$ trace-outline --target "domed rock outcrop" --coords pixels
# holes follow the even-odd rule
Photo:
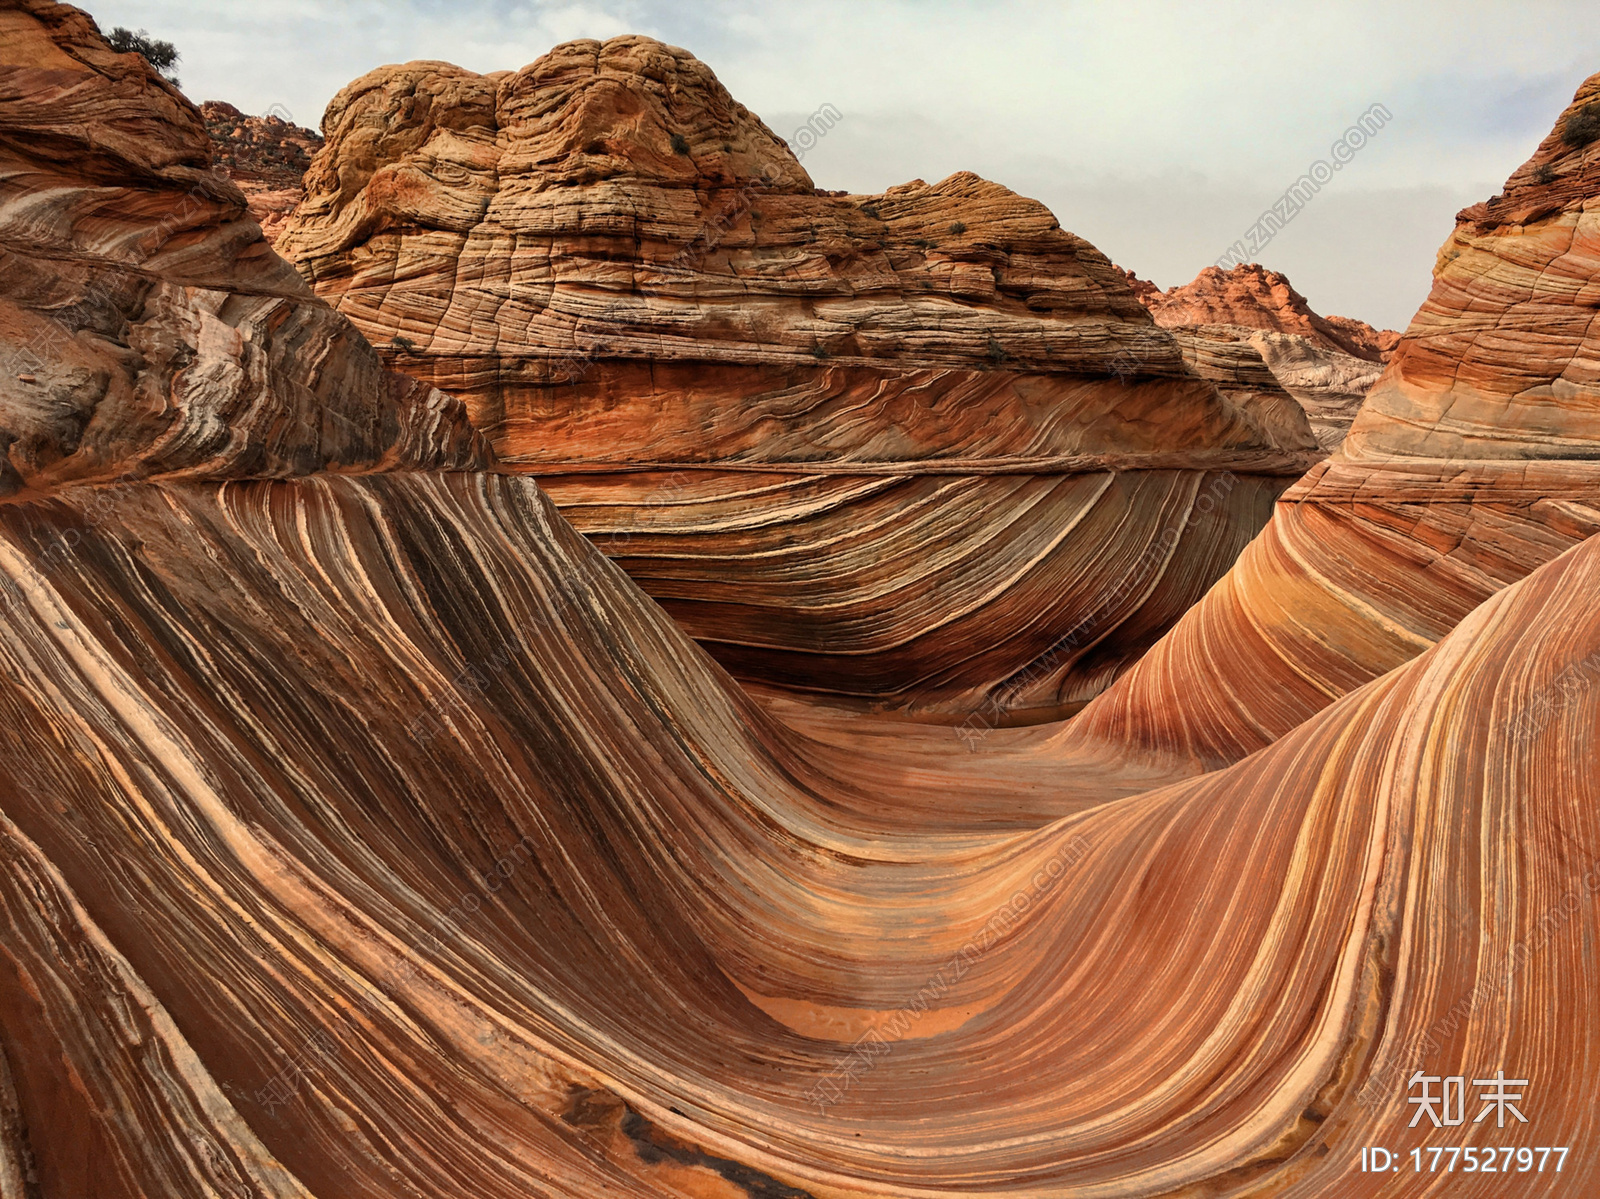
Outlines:
[[[1215,266],[1204,268],[1190,284],[1160,292],[1150,285],[1139,296],[1164,328],[1198,325],[1224,325],[1302,337],[1324,350],[1373,362],[1386,360],[1401,336],[1392,330],[1376,330],[1364,322],[1342,317],[1323,317],[1316,313],[1285,276],[1253,262],[1225,269]]]
[[[1339,451],[1284,494],[1271,523],[1218,584],[1141,663],[1083,714],[1067,738],[1117,756],[1132,748],[1204,769],[1237,760],[1283,735],[1339,696],[1408,660],[1434,643],[1496,591],[1600,530],[1600,328],[1593,318],[1600,285],[1600,142],[1572,138],[1570,123],[1600,101],[1600,75],[1586,80],[1553,131],[1495,200],[1464,210],[1438,258],[1432,291],[1400,342]]]
[[[565,44],[521,71],[482,76],[438,62],[380,68],[344,89],[326,113],[327,143],[306,178],[307,196],[279,245],[315,287],[407,373],[463,398],[507,467],[535,473],[558,507],[724,662],[744,676],[863,699],[962,710],[1002,690],[1018,709],[1053,714],[1096,693],[1199,596],[1256,530],[1275,494],[1317,456],[1308,428],[1293,412],[1223,395],[1187,368],[1179,345],[1155,325],[1105,258],[1036,203],[968,173],[866,196],[820,192],[787,146],[688,53],[638,36]],[[825,107],[814,122],[817,137],[842,115]]]

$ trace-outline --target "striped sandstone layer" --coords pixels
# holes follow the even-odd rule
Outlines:
[[[1575,117],[1600,100],[1600,75],[1586,81],[1551,133],[1493,201],[1464,210],[1438,258],[1433,287],[1339,451],[1284,494],[1271,523],[1218,584],[1147,657],[1077,721],[1066,740],[1119,757],[1136,748],[1200,770],[1235,761],[1280,737],[1340,696],[1425,650],[1493,593],[1600,529],[1600,328],[1593,321],[1600,283],[1600,143],[1573,134]]]
[[[1382,367],[1368,360],[1324,348],[1315,341],[1298,335],[1266,331],[1250,332],[1248,339],[1280,384],[1304,408],[1319,446],[1330,452],[1338,450],[1373,386],[1381,376]]]
[[[323,425],[285,419],[273,396],[319,385],[348,413],[379,400],[341,386],[367,362],[353,333],[307,364],[292,355],[249,358],[274,453],[202,453],[160,477],[31,474],[0,511],[0,1194],[31,1199],[506,1199],[1031,1196],[1404,1196],[1437,1193],[1438,1175],[1360,1172],[1362,1147],[1440,1143],[1406,1127],[1405,1072],[1528,1078],[1529,1125],[1462,1129],[1460,1141],[1494,1148],[1592,1144],[1600,1044],[1590,902],[1600,883],[1600,797],[1592,764],[1600,718],[1600,541],[1584,544],[1494,595],[1422,655],[1338,700],[1246,762],[1171,786],[1128,787],[1028,730],[1004,730],[940,768],[853,752],[775,722],[524,476],[475,469],[473,442],[351,437],[323,470],[296,472],[330,450]],[[81,14],[36,0],[0,5],[0,69],[18,93],[87,98],[120,67]],[[1594,1155],[1572,1152],[1561,1174],[1454,1174],[1452,1196],[1587,1193],[1600,1181]],[[207,275],[224,317],[266,301],[340,327],[313,299],[259,295]],[[116,202],[156,227],[182,197],[135,176]],[[217,424],[263,441],[257,407],[214,404]],[[166,357],[130,363],[132,394],[170,386]],[[149,340],[182,336],[183,308],[140,310]],[[150,81],[122,96],[127,114],[157,112],[168,96]],[[143,442],[122,436],[117,461],[154,462]],[[176,98],[161,122],[187,129],[195,114]],[[377,389],[407,414],[415,392]],[[211,405],[197,378],[179,394]]]
[[[1248,330],[1218,325],[1175,326],[1169,330],[1182,349],[1187,366],[1218,388],[1237,405],[1253,413],[1258,421],[1280,430],[1278,436],[1303,441],[1317,437],[1317,426],[1310,420],[1310,412],[1278,379]]]
[[[1095,694],[1196,600],[1265,521],[1272,499],[1318,456],[1308,428],[1290,411],[1258,410],[1199,379],[1104,258],[1036,203],[968,173],[861,197],[819,191],[787,147],[686,52],[637,36],[564,44],[523,70],[482,76],[440,62],[384,67],[349,85],[331,104],[303,203],[277,247],[404,372],[461,397],[507,467],[536,474],[559,508],[726,664],[745,677],[859,699],[961,711],[1002,690],[1023,713],[1054,714]]]
[[[88,526],[79,489],[0,509],[0,569],[23,594],[1,625],[0,1022],[18,1117],[6,1123],[7,1153],[43,1182],[42,1194],[422,1196],[1108,1194],[1422,1195],[1432,1178],[1361,1175],[1360,1146],[1417,1143],[1398,1070],[1532,1078],[1532,1125],[1475,1131],[1471,1143],[1583,1145],[1594,1133],[1600,1015],[1586,998],[1600,982],[1576,908],[1600,881],[1600,806],[1591,761],[1600,690],[1581,686],[1534,736],[1515,720],[1527,702],[1600,659],[1600,546],[1593,541],[1497,595],[1424,656],[1348,696],[1237,767],[1019,830],[995,829],[965,789],[911,789],[865,776],[856,760],[769,723],[661,611],[559,519],[527,478],[391,474],[253,483],[122,484],[112,519]],[[22,566],[69,528],[83,528],[82,548],[45,582]],[[1072,810],[1060,760],[1034,756],[1032,783]],[[1594,1160],[1574,1153],[1561,1183],[1578,1194],[1596,1183]],[[1453,1195],[1530,1193],[1464,1177]]]
[[[0,496],[71,483],[149,477],[283,476],[407,463],[437,467],[486,464],[490,457],[457,400],[390,372],[349,322],[318,299],[264,241],[237,187],[210,169],[211,144],[198,112],[136,54],[115,54],[75,8],[39,3],[4,9],[6,85],[0,99],[0,343]]]
[[[1247,344],[1280,385],[1304,408],[1321,449],[1336,450],[1399,340],[1401,334],[1348,318],[1317,315],[1283,275],[1253,263],[1226,269],[1206,267],[1190,284],[1162,291],[1128,271],[1125,275],[1139,300],[1151,311],[1157,323],[1179,335],[1240,343],[1239,354]]]

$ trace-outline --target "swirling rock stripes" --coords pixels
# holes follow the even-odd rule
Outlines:
[[[1011,720],[1061,711],[1088,699],[1192,604],[1241,549],[1278,490],[1255,476],[1185,471],[1052,475],[785,476],[683,470],[626,476],[571,475],[541,481],[569,517],[728,667],[745,678],[840,695],[899,697],[908,707],[962,710],[1002,705]],[[905,564],[891,576],[881,569],[886,558]],[[998,644],[995,627],[1012,630]]]
[[[18,1079],[0,1063],[0,1103],[4,1108],[4,1144],[0,1148],[0,1195],[160,1194],[175,1183],[182,1193],[261,1195],[279,1199],[310,1199],[310,1193],[272,1157],[229,1102],[155,996],[87,915],[49,859],[11,821],[0,815],[0,920],[0,1022],[13,1046],[6,1055],[23,1067]]]
[[[1512,175],[1503,198],[1464,211],[1441,253],[1432,290],[1335,455],[1285,493],[1270,525],[1233,568],[1147,658],[1111,687],[1061,739],[1072,753],[1117,756],[1119,745],[1197,770],[1235,761],[1283,735],[1328,701],[1410,659],[1497,590],[1600,530],[1600,477],[1596,473],[1600,330],[1592,319],[1595,289],[1600,278],[1599,143],[1573,144],[1564,134],[1573,116],[1600,100],[1600,75],[1587,80],[1530,161]],[[1175,705],[1174,695],[1195,696],[1195,703]]]
[[[1019,719],[1058,715],[1095,693],[1171,622],[1261,526],[1265,499],[1322,457],[1304,416],[1247,347],[1261,387],[1217,389],[1134,298],[1117,270],[1039,204],[967,172],[858,197],[817,190],[789,149],[686,51],[628,36],[564,44],[520,71],[485,77],[439,62],[383,67],[353,82],[329,105],[326,142],[306,176],[307,196],[278,245],[316,290],[379,346],[392,366],[462,399],[504,466],[546,478],[558,504],[583,493],[578,474],[605,475],[609,509],[575,508],[573,517],[739,675],[874,704],[963,717],[1005,692]],[[1152,604],[1121,603],[1127,579],[1091,570],[1139,558],[1189,492],[1227,471],[1239,485],[1214,517],[1193,527],[1150,585]],[[773,489],[752,496],[744,535],[726,522],[751,483],[740,474],[789,475],[794,494],[809,494],[828,473],[847,497],[868,473],[899,477],[895,487],[808,517]],[[674,535],[663,534],[658,480],[688,467],[726,502],[670,505]],[[1075,533],[1079,496],[1110,486],[1109,500]],[[1038,663],[1074,630],[1086,643]]]
[[[905,803],[852,776],[850,756],[772,726],[659,610],[560,521],[529,481],[484,475],[393,476],[137,489],[5,623],[0,760],[8,812],[166,1009],[241,1119],[312,1194],[689,1193],[732,1166],[814,1194],[1152,1194],[1176,1186],[1370,1194],[1346,1153],[1402,1119],[1403,1091],[1359,1101],[1367,1076],[1487,976],[1473,1029],[1513,1029],[1493,1063],[1541,1079],[1540,1141],[1585,1136],[1589,1077],[1551,1056],[1550,1035],[1579,1047],[1600,1034],[1589,1011],[1563,1004],[1560,1024],[1531,1020],[1590,970],[1573,926],[1540,935],[1536,970],[1508,956],[1600,855],[1590,772],[1578,766],[1600,699],[1584,690],[1538,738],[1508,736],[1519,700],[1600,649],[1600,618],[1583,599],[1600,581],[1600,553],[1589,543],[1490,599],[1418,660],[1349,694],[1247,762],[1019,833],[947,823],[966,801],[949,791],[944,832],[874,829],[849,813]],[[820,1110],[816,1090],[853,1052],[844,1032],[892,1023],[937,978],[929,1010]],[[72,518],[73,496],[0,510],[7,575]],[[1486,930],[1477,960],[1439,950],[1441,896]],[[1523,838],[1478,842],[1479,866],[1458,867],[1452,847],[1487,821]],[[1490,1043],[1467,1039],[1440,1053],[1474,1071]],[[19,1073],[47,1068],[8,1039]],[[1059,758],[1037,754],[1034,770],[1059,775]]]
[[[0,406],[19,486],[0,503],[0,1195],[149,1197],[845,1197],[1434,1194],[1437,1175],[1360,1171],[1360,1146],[1438,1143],[1405,1123],[1409,1072],[1528,1078],[1530,1126],[1460,1128],[1458,1144],[1583,1146],[1594,1140],[1600,1053],[1593,901],[1600,888],[1600,805],[1593,763],[1600,714],[1600,543],[1584,403],[1585,157],[1562,144],[1462,226],[1489,293],[1523,280],[1534,307],[1438,336],[1472,362],[1463,406],[1421,392],[1443,359],[1420,343],[1390,363],[1399,380],[1339,457],[1295,485],[1269,530],[1157,647],[1061,730],[999,728],[958,754],[948,728],[744,689],[524,474],[500,472],[454,402],[423,383],[370,372],[359,335],[304,295],[229,290],[223,244],[243,246],[242,278],[264,268],[254,226],[203,216],[189,249],[118,293],[98,331],[44,357],[70,399],[108,354],[126,368],[111,399]],[[823,587],[871,657],[903,645],[925,691],[970,685],[896,631],[939,628],[940,611],[1053,634],[1024,666],[989,659],[978,694],[1040,706],[1076,695],[1220,572],[1264,484],[1204,505],[1229,456],[1276,453],[1240,406],[1173,373],[1064,385],[1096,435],[1076,441],[1024,372],[991,387],[967,363],[963,395],[1042,416],[995,435],[952,421],[964,467],[884,454],[887,412],[916,391],[805,381],[801,401],[845,399],[830,461],[799,460],[794,436],[773,460],[548,462],[564,506],[669,600],[693,590],[695,553],[739,563],[707,638],[764,651],[753,609],[815,613]],[[629,75],[664,112],[680,79],[698,146],[732,172],[772,140],[681,53],[629,38],[609,69],[600,43],[566,49],[517,82],[419,66],[461,90],[389,132],[469,174],[491,102],[553,178],[608,182],[636,169],[688,183],[700,171],[647,119],[606,144]],[[33,0],[12,0],[0,47],[33,46],[17,126],[98,105],[137,110],[142,66],[109,54],[82,14]],[[136,120],[73,148],[118,183],[117,229],[159,228],[165,172],[191,170],[189,131],[145,153]],[[1560,1175],[1452,1174],[1452,1195],[1594,1190],[1600,1166],[1575,1152]],[[1058,289],[1036,258],[1040,301],[1129,327],[1088,252]],[[64,253],[20,276],[60,292],[18,295],[6,331],[61,317],[53,298],[89,295]],[[1495,391],[1484,353],[1548,338],[1549,386]],[[871,570],[875,535],[900,550],[905,588]],[[792,551],[792,529],[839,552],[821,566]],[[164,425],[134,398],[158,392],[187,405]],[[1041,471],[1020,451],[1111,459]],[[1144,423],[1189,411],[1176,449]],[[119,236],[82,217],[98,265]],[[141,365],[120,353],[142,339],[176,348]],[[975,566],[981,533],[1015,586]],[[159,88],[153,126],[191,119]],[[949,639],[978,661],[982,638],[951,620]],[[1527,279],[1525,251],[1550,269],[1551,297]],[[791,659],[823,639],[801,619]],[[995,523],[996,496],[1030,516]],[[541,112],[541,86],[573,102]]]

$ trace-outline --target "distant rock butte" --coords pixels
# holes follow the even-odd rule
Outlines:
[[[1326,325],[1342,336],[1345,341],[1356,348],[1354,356],[1386,363],[1399,343],[1401,332],[1388,329],[1377,329],[1361,320],[1335,315],[1330,315],[1322,318]]]
[[[322,147],[323,139],[316,131],[292,124],[275,115],[257,116],[243,114],[233,105],[220,101],[206,101],[199,107],[213,146],[213,161],[246,195],[251,215],[258,221],[269,244],[274,241],[303,195],[303,178],[314,154]]]
[[[1201,769],[1234,761],[1269,743],[1328,703],[1429,648],[1490,595],[1600,530],[1600,236],[1600,141],[1570,141],[1568,124],[1584,111],[1600,111],[1600,74],[1587,79],[1552,132],[1494,200],[1464,210],[1438,257],[1432,290],[1395,350],[1338,452],[1284,494],[1271,523],[1211,592],[1135,667],[1070,726],[1066,740],[1078,748],[1100,742],[1113,757],[1138,747]]]
[[[1320,446],[1329,452],[1337,448],[1401,334],[1348,318],[1318,316],[1284,276],[1254,263],[1225,270],[1208,266],[1188,285],[1164,291],[1128,270],[1124,273],[1136,297],[1151,310],[1158,324],[1173,330],[1200,332],[1210,342],[1236,342],[1235,354],[1243,356],[1253,350],[1281,387],[1303,407]]]
[[[1283,275],[1252,262],[1227,269],[1214,266],[1204,268],[1191,283],[1162,292],[1141,279],[1135,293],[1164,327],[1195,325],[1232,325],[1305,337],[1328,349],[1377,363],[1398,344],[1399,332],[1378,329],[1352,318],[1319,316]]]
[[[399,370],[463,398],[505,465],[537,473],[557,505],[728,665],[746,676],[869,699],[964,705],[1001,687],[1023,708],[1052,712],[1092,696],[1202,592],[1256,530],[1277,491],[1320,455],[1308,424],[1275,396],[1220,391],[1195,373],[1104,256],[1033,202],[967,172],[870,196],[820,191],[785,144],[686,51],[631,36],[561,45],[525,69],[483,76],[437,61],[380,68],[340,91],[322,122],[328,140],[306,176],[307,195],[278,244],[322,296],[355,322]]]

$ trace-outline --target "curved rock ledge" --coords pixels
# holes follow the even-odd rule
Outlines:
[[[1237,761],[1288,732],[1339,696],[1412,658],[1498,590],[1600,530],[1600,330],[1592,319],[1600,282],[1600,143],[1571,144],[1562,133],[1574,115],[1600,100],[1600,75],[1584,82],[1551,133],[1493,202],[1465,210],[1440,255],[1433,287],[1337,453],[1283,495],[1272,522],[1230,571],[1146,658],[1095,703],[1065,737],[1081,750],[1116,754],[1123,745],[1199,770]]]
[[[1114,267],[1037,203],[968,173],[861,197],[819,191],[786,146],[687,52],[636,36],[564,44],[523,70],[482,76],[436,61],[381,68],[352,83],[329,105],[326,144],[306,177],[307,195],[278,248],[402,370],[463,399],[507,468],[539,474],[558,504],[725,663],[744,677],[958,718],[998,696],[1035,719],[1070,710],[1097,692],[1196,599],[1261,525],[1271,498],[1321,456],[1309,427],[1279,391],[1218,389],[1187,367],[1181,346],[1151,321]],[[1149,554],[1161,558],[1135,582],[1112,572]],[[1186,524],[1198,496],[1209,496],[1218,513]],[[867,474],[898,476],[889,492],[868,487]]]

